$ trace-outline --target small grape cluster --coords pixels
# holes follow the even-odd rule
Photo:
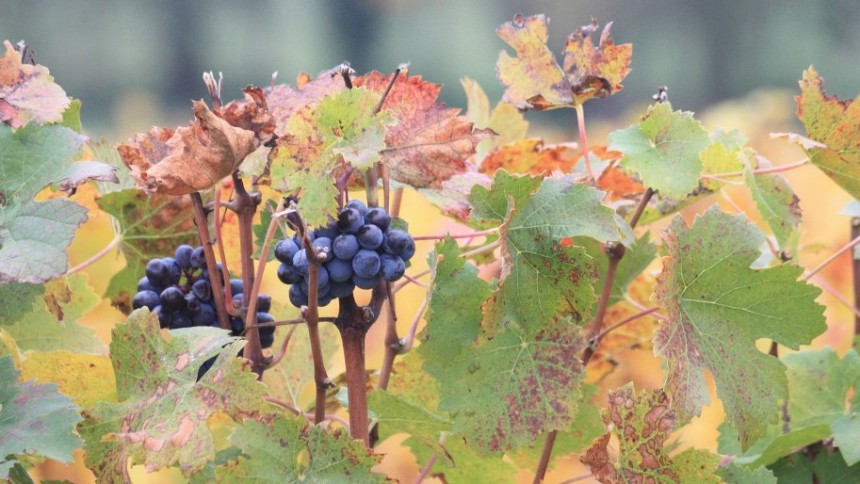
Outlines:
[[[402,277],[406,268],[406,262],[414,255],[416,247],[413,238],[403,230],[391,227],[391,217],[385,209],[380,207],[369,208],[360,200],[351,200],[339,214],[337,220],[325,227],[310,231],[309,236],[322,262],[317,283],[319,306],[327,306],[333,299],[350,296],[356,288],[373,290],[382,280],[395,281]],[[289,292],[289,300],[296,308],[308,304],[309,285],[309,263],[307,249],[303,248],[298,234],[293,238],[279,241],[275,248],[275,256],[281,263],[278,270],[278,277],[285,284],[291,285]]]
[[[202,247],[193,248],[189,245],[181,245],[176,249],[174,257],[157,258],[149,261],[146,266],[146,275],[140,279],[132,305],[134,309],[146,307],[158,315],[161,328],[174,329],[201,326],[220,327],[214,303],[212,289]],[[274,318],[268,312],[271,308],[271,296],[261,293],[257,299],[257,323],[274,322]],[[234,307],[241,307],[242,303],[243,283],[241,279],[233,279],[229,281]],[[258,328],[262,348],[270,347],[274,340],[275,326]],[[245,324],[242,318],[233,315],[230,320],[232,334],[240,335],[244,332]],[[219,277],[224,285],[220,262],[217,269]]]

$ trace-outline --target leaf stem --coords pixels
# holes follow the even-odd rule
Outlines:
[[[585,118],[583,105],[579,103],[575,106],[577,117],[578,127],[578,131],[583,157],[585,167],[588,177],[592,179],[595,179],[590,161],[587,142],[587,136],[585,126]]]
[[[93,264],[116,248],[123,240],[122,236],[118,235],[102,249],[97,253],[86,260],[67,270],[65,275],[69,276],[74,274]]]
[[[229,281],[230,277],[229,269],[224,248],[222,241],[222,231],[221,218],[219,214],[219,208],[221,204],[221,197],[222,193],[220,183],[216,184],[212,213],[213,215],[213,221],[216,234],[216,243],[222,263],[221,272],[224,281]],[[233,296],[232,289],[230,284],[225,284],[225,306],[228,314],[234,315],[238,314],[237,310],[234,306],[232,300]]]
[[[659,310],[659,307],[652,307],[641,311],[624,319],[621,321],[605,329],[595,336],[593,340],[589,340],[589,343],[600,341],[604,337],[610,332],[638,319],[645,316],[653,313]]]
[[[838,250],[813,269],[806,272],[802,280],[806,281],[819,272],[825,267],[838,258],[843,253],[849,250],[860,243],[860,235],[858,235],[844,246]]]
[[[429,474],[433,467],[436,461],[437,457],[437,452],[432,453],[427,462],[420,472],[415,481],[416,484],[421,484],[424,480]]]
[[[441,240],[445,238],[461,239],[462,238],[469,238],[485,236],[496,234],[499,232],[499,227],[465,234],[458,234],[454,235],[448,234],[431,235],[417,236],[413,236],[413,240],[417,241],[432,240]]]
[[[275,366],[280,363],[280,362],[286,354],[288,347],[293,335],[298,327],[297,325],[293,325],[285,337],[281,345],[280,350],[278,354],[271,362],[269,366],[270,368]]]
[[[217,264],[208,227],[208,224],[201,196],[198,191],[190,194],[192,202],[196,224],[201,245],[203,249],[206,262],[208,268],[209,278],[216,310],[220,325],[222,329],[231,329],[229,318],[226,308],[222,284],[217,269]]]
[[[400,341],[400,354],[404,354],[411,351],[417,331],[417,327],[427,309],[429,302],[429,298],[425,297],[415,315],[411,325],[407,337]]]
[[[852,262],[852,268],[853,266],[852,276],[854,295],[855,323],[854,329],[855,341],[857,336],[860,335],[860,316],[857,312],[858,307],[860,307],[860,257],[853,253]],[[860,217],[852,217],[851,222],[851,236],[854,238],[860,237]]]
[[[790,171],[808,164],[810,160],[807,158],[791,164],[756,169],[751,172],[756,175],[777,173]],[[746,173],[743,171],[736,171],[734,172],[729,172],[713,174],[705,174],[701,175],[701,178],[708,179],[713,179],[719,181],[723,178],[742,176]]]
[[[536,473],[533,480],[533,484],[540,484],[544,479],[549,463],[551,457],[552,451],[557,435],[557,431],[553,430],[548,433],[546,437]]]

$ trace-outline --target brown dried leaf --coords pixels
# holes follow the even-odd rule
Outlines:
[[[61,87],[54,82],[46,66],[23,64],[21,53],[7,40],[3,44],[6,48],[6,54],[0,58],[0,119],[14,128],[21,127],[31,120],[41,124],[58,122],[62,121],[62,114],[69,106],[71,101]]]
[[[392,178],[417,188],[440,187],[443,181],[466,171],[466,160],[474,153],[478,143],[494,133],[489,129],[477,130],[467,116],[461,116],[459,108],[446,108],[444,104],[436,102],[442,86],[425,81],[419,76],[398,76],[382,107],[392,112],[396,121],[390,126],[385,141],[389,148],[382,152],[383,161],[389,167]],[[356,86],[364,86],[375,92],[382,93],[390,83],[392,74],[384,76],[376,71],[355,79]]]
[[[254,132],[232,126],[229,122],[216,116],[202,100],[194,102],[192,109],[199,124],[193,124],[173,130],[155,127],[147,133],[137,135],[128,142],[120,144],[117,149],[139,187],[148,193],[162,193],[172,195],[181,195],[207,189],[232,172],[255,147],[255,137]]]
[[[300,77],[297,83],[298,87],[294,89],[284,83],[265,90],[268,108],[274,120],[275,126],[275,135],[284,136],[288,134],[287,123],[292,116],[305,107],[315,104],[327,95],[331,95],[346,87],[343,78],[335,73],[334,68],[323,72],[313,81],[309,81]]]
[[[254,132],[259,140],[264,141],[271,137],[275,129],[275,120],[269,111],[266,96],[262,88],[254,86],[248,86],[243,89],[245,99],[231,102],[216,110],[216,114],[234,126]]]
[[[621,82],[629,73],[633,46],[629,44],[616,45],[610,36],[612,21],[606,24],[601,34],[599,44],[594,46],[590,37],[598,28],[598,22],[593,18],[591,24],[579,28],[568,37],[563,64],[563,68],[574,97],[574,104],[580,104],[594,97],[604,98],[623,89]]]

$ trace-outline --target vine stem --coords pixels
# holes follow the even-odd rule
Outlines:
[[[606,246],[605,251],[609,260],[605,279],[598,305],[598,309],[590,328],[589,334],[587,338],[588,343],[582,357],[582,364],[585,368],[595,352],[600,342],[601,329],[607,308],[618,264],[624,255],[624,246],[619,243],[609,242]],[[540,484],[543,480],[547,471],[557,433],[556,429],[552,430],[547,435],[536,472],[534,477],[533,484]],[[631,219],[630,224],[631,229],[635,228],[644,210],[655,192],[649,187],[644,193]]]
[[[237,212],[240,247],[240,262],[242,274],[243,287],[250,290],[244,290],[242,294],[242,308],[250,308],[252,296],[254,300],[253,311],[248,310],[245,315],[245,335],[246,341],[244,357],[250,360],[253,371],[261,378],[266,366],[265,355],[263,354],[259,336],[259,332],[256,328],[256,299],[257,295],[254,289],[259,290],[259,282],[255,276],[252,257],[253,251],[253,218],[257,210],[258,200],[246,191],[243,180],[234,171],[233,176],[235,191],[236,214]]]
[[[857,313],[858,306],[860,306],[860,257],[859,259],[856,254],[852,258],[852,265],[853,269],[852,274],[854,296],[855,324],[854,330],[855,340],[858,335],[860,335],[860,314]],[[860,217],[852,217],[851,222],[851,234],[853,238],[860,237]]]
[[[429,298],[425,297],[416,313],[407,336],[401,343],[402,348],[401,350],[401,354],[411,351],[412,347],[417,331],[417,327],[429,304]]]
[[[457,239],[466,238],[471,238],[490,235],[497,234],[499,231],[499,227],[465,234],[458,234],[454,235],[448,234],[433,235],[413,236],[413,240],[417,241],[432,240],[441,240],[447,238]]]
[[[121,236],[117,236],[97,253],[86,260],[67,270],[65,274],[67,276],[72,275],[91,265],[115,249],[123,240]]]
[[[838,250],[825,260],[813,269],[806,272],[803,278],[804,281],[809,280],[813,276],[819,272],[825,267],[838,258],[842,254],[857,245],[860,241],[860,234],[844,246]]]
[[[764,168],[759,168],[752,171],[753,174],[769,174],[790,171],[808,164],[810,160],[807,158],[794,163]],[[729,172],[713,174],[703,174],[700,178],[707,179],[713,179],[718,181],[722,178],[742,176],[746,173],[743,171],[737,171],[733,172]]]
[[[578,128],[578,132],[583,155],[584,164],[589,178],[595,179],[590,161],[587,142],[587,136],[585,126],[585,118],[583,105],[579,102],[575,107],[577,116]]]
[[[434,452],[429,458],[427,462],[420,472],[416,479],[415,484],[421,484],[424,480],[429,474],[433,467],[435,463],[438,455]]]
[[[397,329],[397,319],[395,311],[394,291],[388,282],[385,282],[385,289],[388,295],[389,303],[386,308],[386,330],[384,342],[385,350],[381,367],[377,388],[384,390],[387,388],[395,358],[400,351],[400,339]],[[389,213],[394,217],[398,217],[402,202],[403,190],[404,189],[400,188],[395,191],[388,208]],[[385,202],[389,202],[388,196]]]
[[[222,192],[220,183],[216,184],[212,211],[213,217],[213,222],[217,236],[216,243],[222,263],[221,272],[224,281],[229,281],[230,275],[225,252],[221,237],[222,231],[221,218],[219,211],[221,204],[221,198]],[[236,309],[233,305],[232,298],[233,298],[232,289],[230,284],[226,284],[224,289],[225,291],[225,306],[228,313],[232,315],[237,314]]]
[[[208,224],[201,196],[198,191],[190,194],[199,238],[203,249],[206,262],[208,268],[216,269],[208,271],[210,284],[212,288],[213,297],[219,322],[222,329],[229,329],[231,328],[228,314],[226,310],[223,288],[217,269],[217,263],[211,243],[211,238],[208,227]]]
[[[595,342],[599,341],[609,333],[612,331],[632,322],[642,317],[646,316],[655,312],[660,308],[655,306],[641,311],[605,329],[595,336],[593,341]]]
[[[860,307],[859,309],[833,287],[818,276],[814,276],[809,280],[830,294],[839,302],[854,312],[855,318],[860,318]]]

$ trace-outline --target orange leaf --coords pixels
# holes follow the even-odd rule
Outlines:
[[[623,89],[621,82],[629,73],[633,46],[629,44],[616,45],[610,36],[612,22],[607,23],[602,32],[598,46],[592,45],[591,34],[598,29],[598,22],[592,18],[591,24],[579,28],[568,37],[563,64],[563,68],[573,93],[575,104],[580,104],[594,97],[604,98]]]
[[[162,193],[172,195],[182,195],[210,188],[222,178],[230,174],[255,147],[254,132],[235,127],[211,112],[203,101],[195,101],[192,109],[199,124],[193,124],[173,130],[155,127],[147,133],[137,135],[128,142],[119,145],[118,150],[138,186],[148,193]]]
[[[248,86],[242,90],[245,94],[245,99],[230,102],[215,111],[218,116],[228,121],[231,125],[254,132],[260,141],[265,141],[274,133],[275,127],[274,119],[268,109],[267,100],[263,89],[253,86]]]
[[[581,156],[581,152],[575,145],[565,144],[560,144],[545,146],[543,140],[535,138],[530,138],[499,147],[485,157],[481,165],[480,171],[487,174],[492,174],[500,169],[504,169],[512,173],[526,173],[534,175],[547,175],[556,170],[567,173],[574,167]]]

